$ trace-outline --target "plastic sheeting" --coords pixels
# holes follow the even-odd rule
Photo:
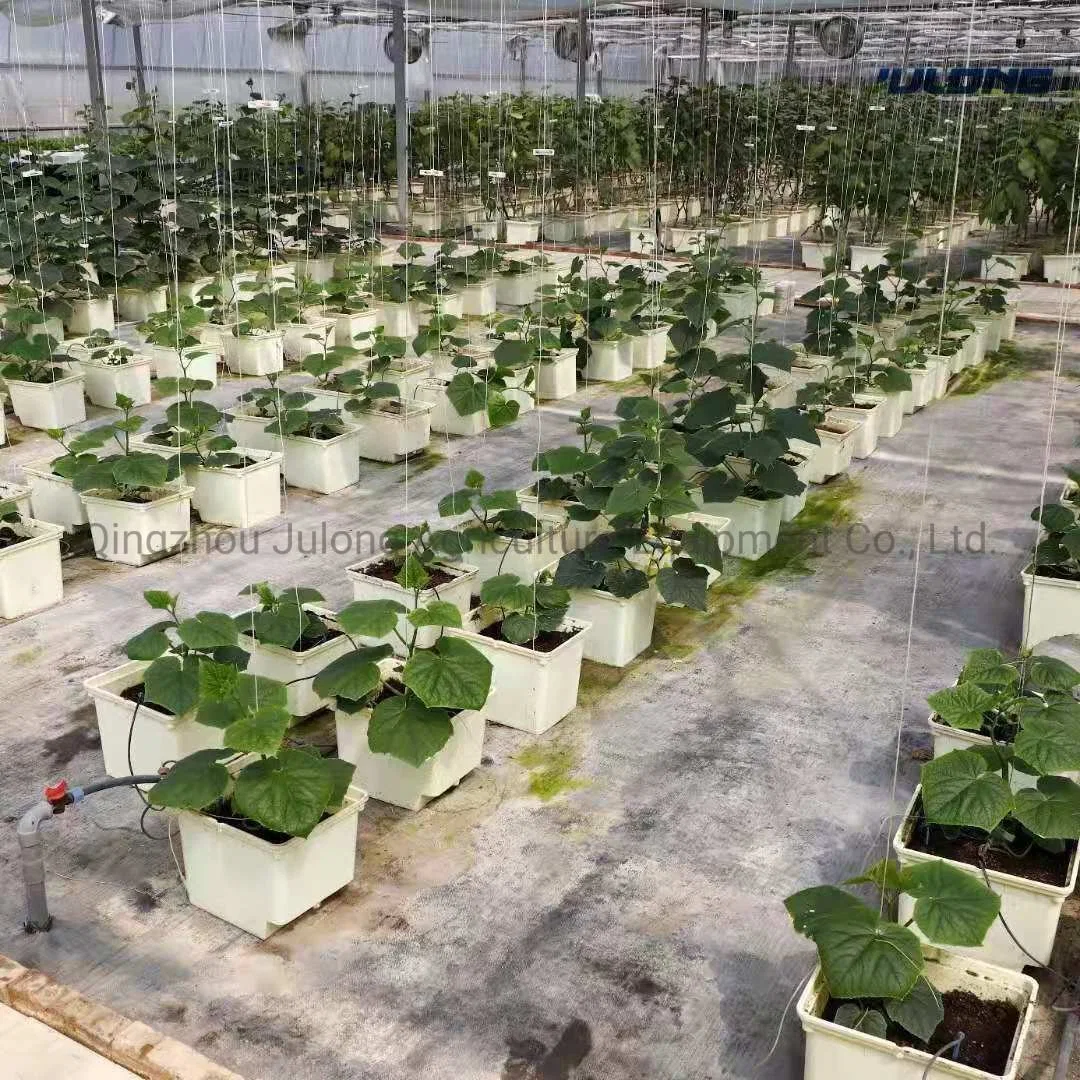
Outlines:
[[[112,12],[126,24],[170,21],[221,9],[218,0],[104,0],[99,3],[99,10]],[[19,26],[47,26],[81,17],[81,0],[0,0],[0,11]]]

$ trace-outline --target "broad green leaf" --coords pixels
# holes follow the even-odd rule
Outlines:
[[[225,730],[224,737],[225,745],[236,751],[263,754],[273,754],[278,750],[292,721],[292,716],[287,710],[275,705],[265,705],[255,710],[245,713]]]
[[[982,686],[994,686],[1001,687],[1010,686],[1018,680],[1018,673],[1016,668],[1008,664],[1001,650],[987,648],[972,650],[968,655],[959,681],[963,683],[976,683]]]
[[[867,1008],[851,1003],[845,1003],[837,1009],[834,1020],[838,1025],[862,1032],[869,1035],[884,1039],[887,1032],[887,1022],[885,1016],[875,1009]]]
[[[1075,515],[1073,511],[1057,502],[1043,506],[1041,516],[1037,510],[1033,512],[1032,517],[1036,517],[1049,532],[1056,533],[1063,532],[1071,527],[1075,521]]]
[[[152,805],[175,809],[202,810],[220,800],[228,789],[230,774],[220,760],[233,756],[230,749],[209,749],[195,752],[173,765],[168,774],[150,789],[147,796]]]
[[[722,553],[717,535],[700,522],[694,521],[689,531],[684,532],[681,543],[681,554],[696,563],[719,571],[723,569]]]
[[[990,833],[1012,809],[1012,791],[999,772],[992,771],[985,758],[979,753],[968,750],[956,750],[922,765],[922,803],[927,820],[935,824],[975,827]]]
[[[789,372],[796,355],[794,351],[774,341],[762,341],[754,344],[751,350],[751,359],[754,364],[762,364]]]
[[[1031,658],[1028,670],[1028,681],[1043,689],[1070,693],[1080,682],[1080,673],[1070,665],[1056,658],[1044,656],[1036,656]]]
[[[148,661],[157,659],[170,649],[171,645],[165,630],[175,625],[170,621],[164,621],[153,624],[129,640],[125,646],[125,653],[129,659]]]
[[[408,609],[397,601],[387,600],[372,600],[370,601],[356,601],[343,608],[337,615],[338,625],[348,634],[354,636],[381,638],[393,633],[397,625],[399,616],[406,613]]]
[[[1080,718],[1074,715],[1078,707],[1066,705],[1050,707],[1040,712],[1024,716],[1023,724],[1014,741],[1013,747],[1018,757],[1042,774],[1053,774],[1080,769]]]
[[[359,649],[340,656],[324,668],[312,681],[313,691],[322,698],[340,697],[352,701],[360,701],[381,685],[382,677],[377,661],[393,651],[389,645],[366,649]]]
[[[865,904],[852,894],[834,886],[815,886],[796,893],[788,897],[784,902],[793,922],[796,931],[813,939],[816,925],[823,920],[848,913],[857,913],[866,908]]]
[[[253,709],[268,705],[287,707],[288,693],[284,683],[267,677],[243,673],[238,680],[236,697],[245,708]]]
[[[604,511],[610,517],[626,514],[641,514],[648,506],[654,493],[654,488],[647,486],[635,478],[619,481],[610,493]]]
[[[334,792],[334,783],[321,761],[302,751],[283,748],[276,757],[260,759],[246,766],[236,777],[233,801],[238,811],[271,830],[294,836],[306,837],[319,822]]]
[[[925,1043],[929,1042],[935,1031],[944,1018],[944,1008],[942,998],[925,978],[920,978],[907,996],[900,1000],[889,999],[884,1002],[886,1012],[891,1020]]]
[[[705,567],[699,566],[687,558],[676,558],[671,566],[663,567],[657,573],[656,582],[663,599],[670,604],[681,604],[703,612],[707,607],[707,582],[708,572]]]
[[[1043,776],[1038,779],[1036,789],[1023,789],[1016,794],[1012,816],[1031,832],[1045,840],[1067,840],[1080,838],[1080,786],[1065,777]]]
[[[558,447],[540,454],[534,459],[533,467],[536,471],[549,473],[554,476],[565,476],[583,473],[597,463],[599,457],[595,454],[587,454],[577,446],[570,445]]]
[[[458,372],[446,386],[446,396],[457,413],[462,416],[468,416],[484,410],[487,404],[488,390],[487,385],[468,372]]]
[[[798,495],[805,491],[806,485],[798,476],[794,468],[783,461],[776,461],[771,464],[756,471],[753,478],[760,487],[771,494]]]
[[[166,458],[150,453],[131,453],[116,460],[112,468],[113,476],[118,485],[133,488],[159,488],[167,482],[169,471],[169,463]]]
[[[190,655],[182,659],[175,656],[162,656],[155,660],[145,672],[145,698],[147,702],[162,706],[177,716],[185,714],[196,706],[199,696],[199,659]]]
[[[878,916],[876,911],[864,907],[861,911],[838,914],[815,923],[812,936],[818,948],[824,976],[831,995],[837,998],[903,998],[910,992],[923,971],[922,944],[913,932]]]
[[[416,609],[407,616],[409,623],[415,627],[424,627],[431,626],[460,628],[463,624],[460,610],[455,604],[445,601],[435,600],[424,606]]]
[[[556,567],[555,580],[558,585],[568,588],[599,588],[605,581],[605,569],[603,564],[592,561],[581,551],[573,551],[562,557]]]
[[[200,663],[199,676],[200,697],[204,700],[223,701],[231,699],[237,692],[241,675],[237,668],[230,664],[224,664],[205,659]]]
[[[237,640],[237,628],[233,618],[221,613],[205,611],[198,613],[195,617],[181,621],[178,628],[179,637],[191,649],[206,650],[221,646],[227,646],[235,644]]]
[[[648,578],[643,571],[634,567],[626,568],[618,566],[612,566],[607,569],[604,575],[603,588],[614,596],[627,599],[645,590],[649,584]]]
[[[159,590],[148,590],[143,593],[144,598],[151,608],[158,610],[169,610],[174,607],[177,601],[177,597],[165,591]]]
[[[439,639],[431,649],[416,649],[405,664],[402,675],[404,684],[429,708],[466,709],[480,709],[486,703],[490,689],[492,668],[491,661],[464,639],[444,636]]]
[[[481,588],[481,604],[498,607],[506,611],[519,612],[527,610],[533,605],[533,587],[525,584],[516,574],[500,574],[485,581]]]
[[[468,487],[451,493],[440,500],[438,504],[439,513],[441,517],[456,516],[468,512],[477,497],[477,490]]]
[[[906,867],[902,873],[902,890],[915,899],[914,920],[927,939],[937,944],[967,947],[979,946],[1000,911],[1000,898],[973,874],[950,865],[942,860],[935,860]]]
[[[982,727],[985,714],[995,702],[995,697],[974,683],[964,682],[958,685],[938,691],[928,697],[928,703],[938,717],[949,726],[959,729],[977,731]]]
[[[368,747],[374,753],[384,753],[418,767],[442,749],[453,733],[451,713],[444,709],[427,707],[410,692],[383,700],[374,707],[368,729]]]
[[[320,758],[321,766],[331,781],[331,794],[328,800],[327,809],[332,812],[341,806],[347,794],[355,772],[355,764],[338,758]]]
[[[897,863],[891,859],[887,858],[879,861],[868,868],[861,874],[846,880],[844,885],[873,884],[883,891],[898,891],[902,888],[901,873]]]
[[[235,697],[219,701],[205,698],[200,701],[196,715],[197,722],[205,726],[223,730],[227,728],[242,717],[246,710]]]

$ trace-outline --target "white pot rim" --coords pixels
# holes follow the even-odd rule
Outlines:
[[[1075,590],[1080,589],[1080,580],[1072,580],[1047,576],[1025,569],[1020,575],[1025,587],[1033,587],[1037,585],[1041,587],[1054,588],[1058,587]]]
[[[593,623],[569,617],[564,618],[557,628],[557,632],[572,631],[572,636],[554,649],[546,652],[531,649],[525,646],[482,635],[479,630],[500,621],[500,617],[488,618],[481,621],[482,608],[475,608],[468,615],[468,625],[459,628],[448,628],[449,633],[482,643],[485,647],[489,647],[528,659],[539,666],[546,666],[581,642],[582,635],[591,630]]]
[[[332,648],[340,647],[343,640],[347,642],[347,638],[344,632],[313,647],[302,651],[296,651],[274,644],[260,642],[247,630],[238,628],[238,633],[252,649],[267,653],[284,660],[290,661],[298,667],[307,663],[313,658],[317,658]],[[332,629],[340,630],[336,617],[336,613],[330,609],[317,604],[304,604],[304,609],[324,619]],[[250,608],[235,614],[234,619],[257,613],[258,609]]]
[[[150,502],[140,503],[133,503],[88,492],[79,492],[80,496],[85,504],[118,506],[135,513],[147,513],[162,506],[190,498],[195,489],[191,486],[181,485],[173,489],[167,490],[166,494]]]
[[[125,359],[120,364],[114,364],[101,360],[88,357],[86,358],[71,357],[72,361],[104,371],[113,370],[126,370],[132,368],[149,366],[152,362],[151,358],[136,354]]]
[[[391,590],[412,594],[413,590],[404,588],[394,581],[380,578],[364,573],[364,568],[384,562],[389,557],[387,552],[377,552],[363,560],[346,568],[346,575],[383,586]],[[465,563],[458,564],[448,563],[437,560],[431,566],[455,577],[455,584],[465,579],[473,577],[479,573],[478,568]],[[445,586],[427,588],[420,591],[420,598],[427,597],[437,598],[437,588],[445,588]]]
[[[199,464],[190,466],[196,473],[218,476],[234,477],[240,479],[258,471],[279,464],[283,456],[281,452],[261,450],[238,446],[225,453],[237,453],[253,459],[253,463],[246,465],[241,468],[232,468],[224,466],[212,467]]]
[[[150,665],[149,661],[132,660],[83,680],[82,686],[92,698],[100,697],[125,708],[135,709],[135,703],[123,698],[111,684],[124,683],[119,689],[127,689],[144,681],[143,675]],[[169,729],[193,722],[193,712],[177,715],[160,712],[155,705],[145,702],[138,706],[138,720],[144,718]]]
[[[18,523],[13,523],[10,527],[23,537],[19,542],[0,549],[0,561],[36,547],[43,546],[60,538],[64,531],[62,527],[53,524],[24,516]]]
[[[10,378],[5,380],[8,386],[48,389],[63,387],[77,382],[82,383],[85,379],[81,371],[71,375],[67,375],[59,379],[54,379],[47,382],[34,382]],[[57,359],[55,363],[64,363],[65,359]]]
[[[361,429],[358,425],[346,424],[348,430],[329,439],[316,439],[308,436],[292,435],[279,435],[283,442],[287,444],[291,443],[331,448],[360,437]]]
[[[1076,845],[1070,860],[1066,885],[1055,886],[988,868],[984,871],[990,881],[1001,886],[1027,891],[1038,895],[1060,898],[1068,897],[1075,890],[1080,862],[1080,844]],[[893,847],[899,857],[901,853],[911,862],[928,862],[939,861],[976,877],[980,872],[979,868],[967,863],[915,850],[907,846],[905,838],[914,824],[914,809],[921,792],[921,783],[916,789],[908,803],[903,817],[893,837]]]

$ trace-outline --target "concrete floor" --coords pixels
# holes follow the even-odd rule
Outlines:
[[[136,1074],[100,1057],[86,1047],[70,1039],[34,1018],[23,1015],[4,1005],[0,1005],[0,1049],[4,1062],[4,1076],[9,1080],[54,1080],[58,1076],[67,1076],[80,1080],[135,1080]]]
[[[936,404],[917,415],[869,461],[856,463],[851,543],[842,531],[806,576],[767,580],[726,622],[719,612],[704,620],[690,647],[659,650],[619,678],[590,665],[583,680],[582,706],[544,738],[489,726],[485,764],[456,790],[416,815],[370,802],[361,819],[361,860],[354,884],[264,944],[188,905],[167,843],[148,840],[136,830],[141,805],[131,793],[107,793],[54,821],[48,831],[48,878],[56,925],[49,935],[23,935],[14,821],[47,780],[85,781],[102,773],[94,715],[81,680],[120,661],[122,639],[152,620],[140,594],[149,587],[178,590],[189,607],[234,608],[239,587],[254,580],[319,586],[334,605],[350,599],[343,568],[361,554],[285,549],[286,522],[259,529],[260,554],[198,550],[137,571],[76,557],[65,564],[65,604],[2,628],[0,692],[8,702],[0,729],[0,951],[185,1042],[254,1080],[714,1080],[721,1077],[790,1080],[802,1075],[801,1038],[791,1015],[767,1061],[785,1005],[810,968],[812,948],[792,932],[781,899],[799,887],[838,880],[884,854],[892,823],[916,782],[914,751],[927,746],[925,694],[952,679],[967,648],[1018,643],[1020,625],[1019,572],[1035,534],[1028,512],[1039,500],[1052,383],[1039,373]],[[289,491],[288,524],[380,532],[392,522],[436,515],[435,502],[475,466],[497,487],[522,485],[537,447],[565,442],[576,401],[481,438],[441,441],[429,467],[366,467],[361,487],[327,498]],[[1050,472],[1073,457],[1078,383],[1066,378],[1059,387]],[[42,436],[16,430],[17,444],[0,453],[0,471],[47,453]],[[616,394],[594,387],[578,395],[601,413],[612,410]],[[562,791],[545,801],[529,789],[545,766]],[[1046,333],[1021,328],[1021,343],[1045,343]],[[971,535],[985,535],[985,551],[964,548]],[[155,815],[147,826],[161,836],[166,823]]]

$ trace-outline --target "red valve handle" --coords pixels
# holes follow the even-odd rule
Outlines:
[[[68,792],[68,786],[67,781],[62,779],[53,785],[46,786],[44,790],[44,798],[51,803],[57,802],[65,797]]]

